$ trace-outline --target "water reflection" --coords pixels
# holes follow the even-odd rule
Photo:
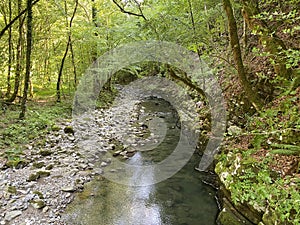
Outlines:
[[[84,191],[78,194],[73,203],[68,206],[67,212],[62,219],[71,225],[166,225],[211,225],[215,224],[216,217],[218,210],[214,195],[214,191],[211,187],[204,185],[201,181],[201,174],[193,170],[199,163],[200,158],[195,154],[187,165],[180,171],[172,177],[160,183],[154,185],[142,186],[126,186],[103,179],[99,178],[101,181],[96,180],[86,185]],[[175,148],[177,144],[180,132],[179,128],[174,128],[177,121],[175,117],[171,115],[169,106],[162,104],[157,105],[161,107],[161,112],[166,112],[165,116],[165,120],[169,127],[174,127],[168,130],[167,135],[164,140],[155,150],[138,152],[125,163],[136,165],[146,165],[159,162],[166,158]],[[144,174],[143,167],[137,167],[132,176],[128,178],[131,184],[149,183],[155,179],[155,171]],[[149,104],[156,106],[157,104]],[[155,108],[156,111],[160,109]]]
[[[155,185],[150,185],[148,186],[143,186],[137,187],[131,186],[127,187],[126,194],[129,199],[127,207],[128,207],[128,211],[124,210],[126,211],[120,217],[115,219],[113,224],[122,225],[134,224],[141,225],[147,224],[148,225],[160,225],[165,224],[162,222],[161,207],[159,204],[151,203],[150,200],[151,196],[154,196],[155,190]],[[152,181],[154,181],[154,173],[147,173],[146,177],[142,170],[142,169],[135,171],[134,175],[130,178],[132,184],[141,183]],[[138,165],[143,165],[143,159],[141,153],[137,153],[129,160],[129,164]]]

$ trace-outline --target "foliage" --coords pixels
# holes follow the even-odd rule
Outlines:
[[[224,179],[224,184],[226,184],[226,188],[230,191],[232,200],[235,204],[244,203],[249,204],[258,211],[263,213],[270,210],[280,217],[275,220],[271,223],[289,222],[292,224],[299,224],[300,220],[300,192],[299,188],[300,182],[299,178],[286,177],[282,178],[272,172],[268,166],[269,163],[272,158],[266,158],[264,162],[259,162],[253,159],[251,161],[248,156],[240,160],[239,168],[236,173],[233,173],[233,167],[228,166],[228,157],[218,157],[219,163],[217,166],[217,172],[229,174]]]
[[[283,96],[273,101],[258,114],[251,117],[247,118],[248,122],[245,127],[244,133],[231,138],[236,139],[240,135],[247,137],[246,142],[243,138],[237,141],[240,145],[245,146],[244,148],[238,148],[228,142],[225,147],[225,151],[217,157],[219,162],[216,169],[223,183],[230,192],[232,200],[237,205],[241,203],[248,204],[262,213],[271,212],[275,215],[273,223],[288,222],[292,224],[299,224],[300,220],[300,178],[294,174],[299,174],[299,165],[296,164],[292,172],[289,172],[290,169],[289,162],[285,161],[286,158],[280,159],[287,155],[291,157],[297,157],[300,153],[300,142],[299,138],[300,130],[300,119],[299,115],[300,99],[300,87],[292,93]],[[299,164],[299,158],[292,158],[298,161]],[[278,164],[276,160],[281,160]],[[225,154],[226,150],[230,152]]]
[[[65,104],[67,103],[54,105],[48,103],[44,104],[42,108],[40,104],[31,104],[28,108],[28,117],[23,120],[18,120],[18,113],[12,108],[7,108],[5,112],[1,115],[0,132],[0,148],[1,150],[0,155],[8,160],[8,166],[16,167],[22,160],[23,150],[27,144],[32,143],[42,143],[45,136],[52,128],[56,120],[67,118],[71,116],[71,103]]]

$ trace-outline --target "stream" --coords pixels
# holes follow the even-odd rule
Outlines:
[[[194,168],[198,165],[201,158],[195,153],[188,163],[178,172],[173,176],[159,183],[145,186],[124,185],[113,182],[101,176],[86,184],[84,190],[76,195],[75,199],[67,208],[66,212],[63,216],[63,219],[67,224],[98,225],[214,225],[218,211],[218,207],[215,197],[215,190],[201,181],[207,175],[195,171]],[[162,161],[175,149],[180,137],[180,127],[178,124],[178,116],[174,108],[167,101],[157,98],[149,98],[142,101],[140,105],[144,121],[150,121],[152,117],[157,116],[163,120],[167,129],[163,140],[158,140],[155,148],[150,150],[138,151],[131,157],[127,159],[119,159],[130,165],[150,165]],[[128,183],[134,184],[136,179],[142,179],[143,182],[148,183],[155,179],[155,174],[147,173],[147,176],[141,176],[142,171],[137,170],[132,177],[128,177]],[[104,173],[111,173],[109,165],[104,169]]]

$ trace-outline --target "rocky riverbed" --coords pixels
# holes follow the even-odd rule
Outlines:
[[[16,169],[12,168],[5,168],[4,163],[1,164],[0,179],[0,224],[14,224],[18,225],[33,224],[66,224],[61,219],[61,215],[66,207],[74,198],[74,193],[82,190],[85,183],[90,181],[96,176],[100,176],[103,172],[103,168],[108,166],[111,162],[112,157],[121,157],[125,160],[133,155],[136,147],[159,142],[159,136],[152,132],[148,128],[147,121],[140,120],[143,109],[139,104],[145,96],[142,91],[129,86],[128,88],[120,90],[119,95],[111,108],[106,110],[102,109],[83,114],[72,121],[64,121],[56,125],[48,135],[45,142],[41,144],[34,143],[28,144],[24,150],[24,159],[26,163],[20,168]],[[117,169],[112,169],[107,172],[116,173]]]

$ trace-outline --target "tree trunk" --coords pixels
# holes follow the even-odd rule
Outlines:
[[[69,29],[68,40],[65,52],[63,57],[61,63],[58,76],[56,88],[57,100],[57,102],[61,102],[61,83],[63,71],[64,64],[69,50],[69,48],[71,44],[71,38],[72,34],[71,31],[72,23],[76,13],[78,5],[78,0],[75,0],[75,6],[69,25]],[[65,9],[67,15],[66,1],[65,4]]]
[[[71,39],[70,46],[71,56],[73,68],[74,76],[74,87],[78,86],[77,85],[77,71],[76,66],[74,53],[73,48],[72,40]]]
[[[7,82],[7,86],[6,97],[9,98],[11,90],[11,83],[10,85],[11,77],[12,60],[12,29],[10,26],[9,30],[8,45],[9,50],[8,67]],[[9,1],[9,22],[11,22],[12,18],[12,8],[11,1]]]
[[[22,44],[23,28],[22,30],[24,20],[23,20],[22,16],[19,17],[18,36],[19,34],[17,46],[16,65],[16,70],[14,82],[14,90],[10,98],[9,100],[8,98],[8,102],[12,102],[15,100],[19,90],[20,80],[21,73],[22,53]],[[18,14],[20,14],[22,6],[22,0],[18,0]]]
[[[8,24],[1,30],[0,35],[0,40],[4,34],[20,17],[22,17],[23,14],[27,12],[25,11],[28,11],[28,8],[25,9],[19,12],[19,13],[14,19],[13,18],[9,24]],[[36,1],[32,2],[31,7],[40,1],[41,0],[34,0]]]
[[[250,29],[258,29],[258,33],[260,33],[260,42],[264,45],[266,49],[270,54],[270,58],[275,62],[273,66],[276,74],[287,79],[291,78],[292,70],[286,68],[286,63],[284,59],[278,55],[280,55],[281,50],[286,50],[286,47],[283,41],[275,34],[273,32],[265,22],[257,18],[254,18],[254,16],[259,14],[258,4],[258,0],[242,0],[244,14],[243,15]]]
[[[244,67],[242,57],[239,40],[238,38],[236,21],[233,14],[232,6],[230,0],[223,0],[223,4],[228,20],[228,25],[230,37],[230,42],[233,53],[234,60],[237,66],[237,68],[239,79],[247,97],[252,104],[255,108],[257,110],[259,110],[262,106],[262,101],[258,95],[252,88],[250,82],[248,81],[246,73]]]
[[[27,0],[27,38],[26,57],[26,69],[24,83],[24,88],[23,95],[21,103],[21,112],[19,116],[20,119],[23,119],[25,116],[26,109],[27,97],[29,85],[30,78],[31,64],[31,60],[32,40],[32,0]]]

